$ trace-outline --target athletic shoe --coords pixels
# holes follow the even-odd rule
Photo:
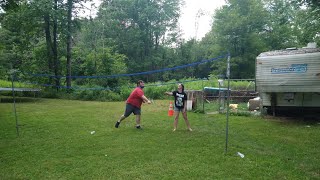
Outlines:
[[[193,131],[191,128],[187,129],[191,132]]]
[[[121,123],[117,121],[115,125],[115,128],[118,128],[120,124]]]
[[[136,125],[136,128],[142,130],[142,128],[139,124],[137,127]]]
[[[173,132],[177,131],[175,130],[177,129],[173,129]]]

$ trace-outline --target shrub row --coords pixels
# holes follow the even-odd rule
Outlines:
[[[68,91],[65,89],[56,90],[51,87],[43,87],[39,95],[40,97],[49,98],[55,98],[70,99],[79,100],[102,101],[123,101],[128,97],[132,90],[136,86],[133,84],[128,84],[121,87],[111,87],[109,91],[107,88],[96,86],[95,85],[94,90],[91,85],[85,85],[81,86],[81,89],[73,89]],[[146,84],[146,86],[144,90],[147,97],[153,99],[164,99],[169,98],[163,94],[165,93],[163,92],[176,90],[178,81],[174,80],[165,83],[159,82]],[[218,87],[218,83],[217,79],[201,80],[184,79],[179,81],[185,84],[185,90],[203,90],[204,87]],[[254,87],[254,83],[247,81],[231,81],[231,88],[238,89],[251,89]],[[20,93],[16,93],[17,96],[32,97],[34,96],[34,93],[26,92],[22,92]],[[11,82],[2,80],[0,80],[0,87],[11,87]],[[30,87],[32,86],[20,83],[15,83],[15,87]],[[10,92],[1,92],[2,95],[10,96],[13,94]],[[227,83],[225,83],[225,88]]]

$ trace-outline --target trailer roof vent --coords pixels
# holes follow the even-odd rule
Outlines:
[[[292,47],[290,48],[286,48],[286,50],[297,50],[297,48],[296,47]]]
[[[311,42],[307,44],[307,48],[317,48],[317,43],[315,42]]]

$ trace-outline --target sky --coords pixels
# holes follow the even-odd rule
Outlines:
[[[179,21],[180,28],[182,32],[182,37],[187,40],[191,39],[192,38],[197,38],[198,40],[205,36],[206,33],[210,31],[211,27],[212,19],[212,14],[213,16],[215,10],[219,8],[223,5],[225,4],[225,0],[185,0],[185,5],[182,7],[181,12],[182,13],[180,18]],[[100,0],[94,0],[96,4],[96,6],[100,4]],[[203,12],[202,15],[198,16],[197,15],[199,11]],[[85,5],[89,8],[90,8],[90,4]],[[195,24],[196,21],[198,25],[197,27],[199,28],[196,28],[196,23]]]
[[[212,19],[212,14],[213,16],[215,10],[221,7],[225,4],[225,0],[185,0],[185,6],[181,9],[182,14],[179,21],[181,30],[184,32],[183,37],[186,39],[195,38],[200,39],[205,36],[206,33],[210,31],[211,27]],[[201,16],[196,16],[199,11],[203,12]],[[197,21],[198,27],[196,32],[196,29],[195,22]]]

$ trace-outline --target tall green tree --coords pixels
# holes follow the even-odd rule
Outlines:
[[[72,65],[73,73],[79,76],[103,76],[112,75],[123,74],[127,73],[127,67],[125,63],[127,57],[123,54],[118,53],[118,51],[115,46],[110,43],[108,39],[103,39],[103,26],[100,21],[95,21],[92,19],[85,19],[81,21],[81,29],[75,34],[74,39],[74,44],[72,56],[74,61]],[[92,79],[88,80],[83,80],[79,79],[75,82],[81,85],[87,83],[94,84],[105,87],[118,87],[125,82],[126,78],[108,78],[106,79],[100,79],[96,80]]]
[[[71,58],[72,34],[72,13],[74,4],[73,0],[67,0],[67,35],[66,39],[67,43],[66,60],[67,58],[66,67],[66,75],[67,87],[70,88],[71,86]]]
[[[23,69],[27,67],[22,65],[29,62],[32,55],[32,51],[33,45],[37,43],[38,39],[35,37],[39,33],[38,29],[33,28],[39,25],[39,21],[30,21],[34,14],[29,10],[29,4],[25,1],[6,1],[5,3],[1,4],[1,6],[4,12],[1,13],[1,24],[0,28],[1,34],[1,43],[0,60],[6,63],[8,70],[12,64],[12,67],[18,69]]]
[[[264,42],[260,35],[264,30],[268,21],[267,17],[267,12],[264,8],[264,4],[259,0],[228,0],[226,5],[224,6],[215,13],[211,33],[208,35],[213,37],[207,38],[210,44],[215,44],[216,48],[213,49],[222,52],[230,52],[232,58],[231,65],[231,78],[250,78],[254,77],[254,66],[255,58],[260,52],[264,50],[265,46]],[[212,65],[217,74],[225,74],[225,66],[221,67],[223,64],[217,63]],[[214,55],[218,53],[210,53]]]
[[[302,6],[302,4],[288,0],[255,0],[251,1],[245,0],[229,0],[226,5],[215,13],[211,32],[201,41],[200,46],[206,48],[202,53],[206,57],[210,56],[214,57],[220,53],[217,52],[224,52],[229,51],[232,57],[231,72],[231,78],[254,78],[255,60],[256,56],[265,51],[276,50],[291,47],[300,47],[305,46],[307,42],[315,41],[319,41],[319,18],[314,13],[318,11],[315,9],[314,4],[306,6]],[[226,62],[218,62],[213,64],[213,74],[225,74],[226,66]]]
[[[82,6],[82,3],[85,2],[90,2],[93,0],[67,0],[66,4],[65,5],[67,20],[65,25],[66,27],[66,73],[66,84],[69,89],[71,87],[71,83],[72,77],[71,79],[72,69],[72,35],[74,35],[76,30],[76,25],[78,21],[76,19],[78,13],[78,9],[76,9],[77,4],[78,5]]]
[[[1,32],[9,34],[4,37],[17,37],[19,43],[16,43],[9,39],[4,46],[7,51],[12,51],[6,54],[16,55],[20,54],[19,57],[14,57],[15,59],[19,59],[18,63],[12,63],[22,70],[25,68],[28,72],[37,72],[51,74],[55,74],[55,86],[60,88],[60,76],[66,73],[68,77],[66,83],[69,88],[71,85],[71,67],[72,33],[74,33],[77,21],[77,7],[81,7],[81,4],[86,0],[71,0],[67,1],[59,0],[47,0],[29,1],[25,0],[15,1],[5,1],[1,6],[4,12],[2,15],[1,24]],[[66,57],[66,62],[60,62],[65,59],[63,58]],[[49,78],[48,83],[51,84],[51,78]],[[13,58],[9,62],[15,62]],[[45,68],[44,64],[48,65]],[[62,65],[67,68],[64,69]]]
[[[297,37],[300,44],[304,44],[304,45],[309,42],[317,42],[318,46],[320,43],[320,1],[316,0],[292,0],[290,1],[293,6],[298,6],[299,8],[297,14],[295,25]]]
[[[104,23],[105,27],[105,39],[112,39],[120,53],[124,54],[128,57],[127,64],[129,72],[135,72],[158,69],[162,67],[158,60],[162,53],[159,47],[164,45],[174,37],[177,30],[177,22],[180,15],[180,8],[181,0],[123,0],[115,1],[107,0],[101,6],[98,15],[98,20]]]
[[[290,47],[296,47],[299,39],[297,39],[299,32],[295,31],[296,22],[297,18],[297,13],[299,10],[299,6],[291,4],[289,0],[267,0],[265,4],[266,9],[268,12],[268,22],[265,27],[265,31],[263,35],[268,46],[268,49],[273,50],[282,49]]]

